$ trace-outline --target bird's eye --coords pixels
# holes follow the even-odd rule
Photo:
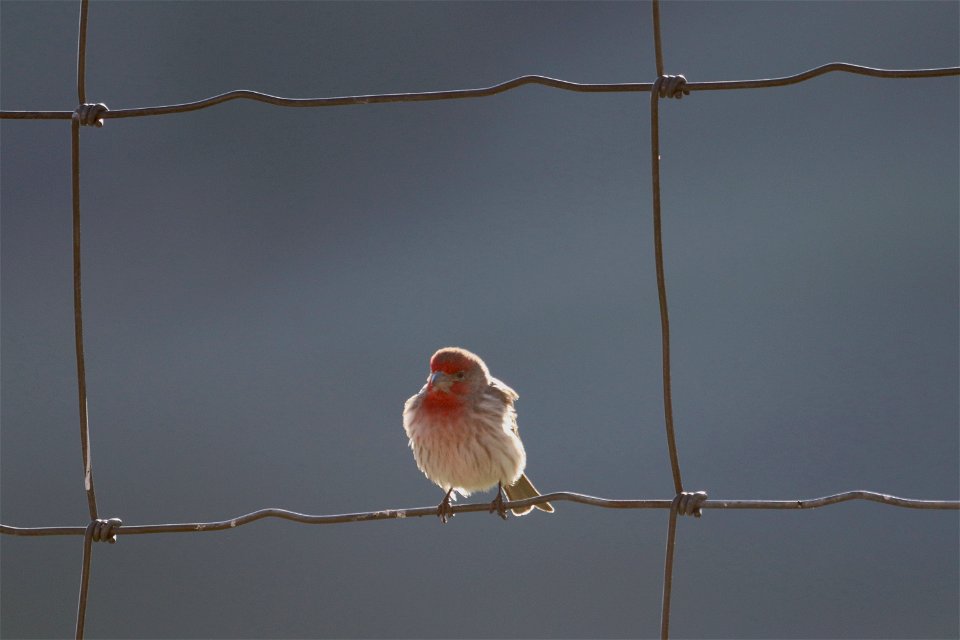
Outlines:
[[[464,379],[465,375],[463,371],[459,371],[454,374],[454,376],[457,380],[461,380]]]

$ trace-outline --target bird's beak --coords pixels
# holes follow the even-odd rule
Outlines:
[[[438,389],[444,392],[449,392],[450,384],[450,379],[445,373],[441,371],[432,372],[428,378],[428,383],[431,389]]]

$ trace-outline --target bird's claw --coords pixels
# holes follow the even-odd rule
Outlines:
[[[437,510],[437,514],[442,524],[446,524],[450,518],[454,517],[449,500],[445,500],[439,505]]]
[[[452,511],[450,496],[451,498],[452,488],[445,496],[437,508],[437,514],[442,524],[446,524],[450,518],[451,518],[455,515]]]
[[[496,512],[503,520],[507,519],[506,509],[504,505],[502,484],[498,482],[497,497],[491,502],[489,511],[492,513]]]

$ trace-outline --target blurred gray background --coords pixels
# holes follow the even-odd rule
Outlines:
[[[435,505],[443,494],[416,470],[401,425],[402,403],[424,383],[430,353],[447,344],[469,347],[522,396],[518,406],[531,477],[543,491],[569,490],[611,498],[672,498],[661,403],[659,330],[650,214],[649,93],[585,95],[529,86],[492,98],[449,102],[292,109],[239,101],[188,114],[108,121],[104,129],[82,131],[85,331],[94,468],[101,513],[134,524],[221,520],[269,506],[320,514]],[[662,106],[664,240],[673,338],[676,426],[685,485],[723,499],[797,499],[859,488],[933,500],[958,498],[958,79],[889,80],[834,74],[798,86],[755,91],[702,92]],[[650,637],[658,634],[666,511],[609,511],[560,502],[556,512],[503,521],[485,514],[463,514],[444,527],[432,518],[318,527],[268,519],[230,532],[123,537],[94,551],[87,637]],[[244,87],[292,98],[482,87],[532,72],[579,82],[651,82],[655,79],[650,3],[94,2],[90,10],[87,96],[115,108],[173,104]],[[675,638],[952,637],[958,636],[958,514],[852,503],[809,512],[717,511],[679,523],[672,629]],[[68,121],[2,122],[2,523],[19,526],[85,525],[73,344]],[[662,7],[666,69],[697,81],[785,76],[835,60],[895,69],[958,65],[957,2],[666,3]],[[2,109],[74,110],[78,2],[1,1]],[[31,638],[72,636],[81,557],[80,538],[2,538],[2,636]]]

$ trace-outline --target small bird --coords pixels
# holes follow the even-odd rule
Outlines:
[[[476,491],[485,491],[497,485],[497,497],[490,505],[504,520],[503,491],[511,502],[541,495],[524,473],[526,458],[524,447],[519,437],[514,403],[519,397],[515,391],[491,375],[482,359],[464,348],[448,347],[439,350],[432,356],[427,382],[419,392],[406,401],[403,414],[404,428],[419,469],[433,482],[447,493],[438,507],[438,515],[444,524],[450,516],[450,501],[455,499],[454,490],[465,497]],[[534,507],[511,509],[516,516],[528,514]],[[555,511],[549,503],[534,505],[545,513]]]

